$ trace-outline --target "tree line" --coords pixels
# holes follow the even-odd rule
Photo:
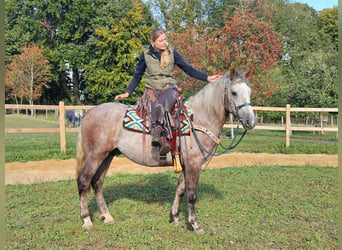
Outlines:
[[[138,58],[149,42],[152,29],[162,27],[167,32],[170,44],[180,52],[189,64],[209,74],[226,73],[232,66],[243,71],[250,67],[254,67],[255,73],[252,79],[253,103],[257,105],[282,106],[288,103],[298,107],[337,107],[337,94],[338,12],[336,7],[318,12],[306,4],[292,3],[286,0],[207,0],[203,1],[191,0],[96,0],[50,1],[34,0],[30,1],[14,0],[7,0],[5,4],[5,15],[6,103],[55,104],[62,100],[69,104],[97,104],[112,101],[116,95],[124,92],[133,75]],[[192,79],[177,69],[175,76],[186,97],[195,93],[206,83]],[[143,81],[134,94],[123,102],[133,104],[143,91]]]

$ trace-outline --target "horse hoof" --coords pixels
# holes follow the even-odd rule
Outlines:
[[[104,224],[112,224],[114,223],[114,219],[113,218],[109,213],[105,213],[105,214],[100,215],[100,219],[103,220]]]
[[[201,235],[205,233],[205,231],[201,228],[196,230],[193,232],[197,235]]]
[[[83,224],[82,228],[85,230],[88,230],[93,228],[93,225],[92,224],[88,225],[90,224],[85,225],[87,224]]]
[[[172,225],[178,228],[182,227],[184,225],[179,221],[174,221],[173,220]]]
[[[83,229],[88,230],[94,227],[93,226],[93,225],[91,220],[89,216],[87,218],[86,216],[83,220],[83,222],[84,222],[82,227]]]
[[[104,224],[113,224],[114,223],[114,219],[113,218],[109,219],[111,218],[107,218],[104,220]]]

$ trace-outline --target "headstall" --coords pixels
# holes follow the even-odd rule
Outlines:
[[[225,80],[224,97],[224,104],[226,112],[231,113],[236,117],[238,116],[238,111],[242,108],[246,106],[252,106],[251,103],[246,103],[236,106],[232,99],[232,90],[231,83],[230,81],[228,85],[229,78],[228,76]]]

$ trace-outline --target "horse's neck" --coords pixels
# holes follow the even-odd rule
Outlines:
[[[216,134],[220,132],[226,120],[226,114],[224,108],[223,92],[217,91],[217,93],[210,93],[210,91],[206,91],[209,93],[204,92],[199,94],[201,96],[195,96],[189,99],[189,106],[191,107],[193,114],[194,123],[205,127],[209,129]],[[217,97],[213,99],[213,95]]]
[[[194,122],[195,124],[203,126],[209,129],[216,134],[218,134],[221,130],[226,120],[224,115],[220,115],[220,116],[212,114],[203,110],[193,110],[193,116]]]

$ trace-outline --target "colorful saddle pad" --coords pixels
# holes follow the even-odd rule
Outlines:
[[[126,129],[137,132],[149,134],[150,133],[150,129],[148,123],[147,125],[146,119],[142,118],[137,112],[136,109],[136,105],[132,105],[127,108],[127,109],[126,113],[123,119],[123,125]],[[178,130],[178,122],[182,134],[189,134],[190,130],[190,128],[187,120],[184,114],[180,114],[179,116],[172,115],[173,125],[174,128]],[[191,108],[185,104],[182,107],[182,111],[187,113],[187,116],[190,117],[192,116]],[[178,109],[178,105],[176,103],[175,107],[175,111],[179,110]]]
[[[139,132],[143,132],[147,134],[150,133],[149,127],[146,123],[146,120],[139,116],[136,111],[136,105],[132,105],[128,107],[125,115],[123,119],[123,125],[126,129]]]

